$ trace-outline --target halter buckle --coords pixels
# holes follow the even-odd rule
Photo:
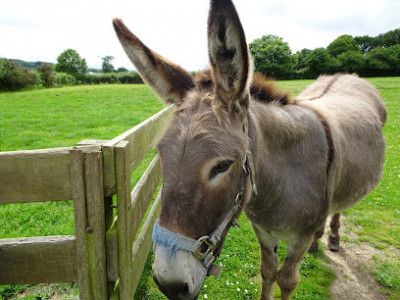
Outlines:
[[[211,253],[216,249],[216,246],[208,239],[211,237],[207,236],[204,236],[198,239],[199,245],[196,250],[193,254],[195,257],[202,261]],[[203,252],[201,251],[201,247],[202,249],[204,244],[206,246],[206,250]]]

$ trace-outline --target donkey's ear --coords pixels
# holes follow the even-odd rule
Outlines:
[[[233,4],[230,0],[211,0],[208,23],[208,40],[209,56],[216,88],[217,97],[225,103],[229,108],[247,108],[249,101],[249,83],[251,80],[252,66],[244,32],[236,10]]]
[[[137,69],[143,79],[156,93],[165,103],[173,103],[179,106],[182,102],[184,97],[187,92],[194,87],[193,79],[190,74],[179,66],[167,60],[150,49],[137,38],[124,24],[120,19],[114,19],[113,22],[114,28],[121,43],[126,53]]]

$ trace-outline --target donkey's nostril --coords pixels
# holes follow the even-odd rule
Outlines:
[[[189,285],[188,283],[184,281],[174,280],[166,280],[162,278],[157,278],[157,276],[153,276],[153,278],[155,282],[159,288],[161,292],[165,294],[169,299],[186,299],[190,294]]]
[[[187,283],[186,284],[185,282],[184,287],[182,291],[183,296],[184,295],[188,295],[189,293],[189,287]]]
[[[189,294],[189,287],[187,283],[185,282],[168,282],[167,284],[163,286],[163,290],[166,290],[167,292],[168,297],[170,297],[170,299],[185,299]]]

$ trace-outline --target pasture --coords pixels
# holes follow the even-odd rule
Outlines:
[[[88,138],[99,139],[110,139],[146,119],[161,109],[162,105],[145,85],[103,85],[101,86],[81,86],[55,89],[0,93],[0,151],[57,147],[74,145],[80,141]],[[342,232],[345,250],[351,253],[352,246],[367,244],[378,250],[364,271],[372,274],[381,285],[382,292],[392,299],[398,299],[400,294],[400,147],[398,142],[400,135],[400,77],[367,79],[382,93],[388,112],[388,120],[384,129],[387,145],[384,176],[380,185],[358,205],[346,212],[345,228]],[[239,221],[241,228],[231,230],[219,261],[224,270],[219,278],[207,278],[199,298],[220,299],[256,299],[260,292],[259,257],[259,247],[250,225],[243,214]],[[0,238],[23,237],[43,235],[74,234],[72,202],[67,202],[6,205],[0,206]],[[329,261],[321,250],[316,255],[307,254],[301,266],[302,277],[298,288],[293,296],[294,299],[329,299],[331,294],[331,286],[336,274],[326,265]],[[76,286],[69,284],[58,284],[38,287],[25,286],[0,286],[0,295],[4,298],[16,299],[18,294],[24,299],[48,299],[54,292],[69,297],[78,295]],[[152,281],[150,257],[141,279],[135,299],[165,299]],[[296,95],[313,80],[279,81],[279,85]],[[282,258],[286,246],[280,245],[278,252]],[[348,277],[349,285],[355,279]]]

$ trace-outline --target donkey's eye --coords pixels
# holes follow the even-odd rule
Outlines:
[[[211,177],[212,178],[221,173],[223,173],[227,171],[229,169],[233,162],[232,160],[225,160],[223,161],[222,161],[212,169],[210,178]]]

